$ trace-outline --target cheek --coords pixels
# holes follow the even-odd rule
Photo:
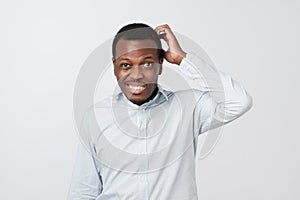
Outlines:
[[[146,79],[150,82],[156,82],[158,78],[158,74],[155,70],[155,72],[150,72],[146,74],[145,75]]]
[[[119,70],[115,68],[114,70],[114,74],[117,80],[123,79],[121,78],[125,76],[125,73],[121,70]]]
[[[149,75],[147,75],[153,79],[158,79],[158,77],[161,73],[161,69],[162,68],[158,67],[154,69],[150,72],[149,71]]]

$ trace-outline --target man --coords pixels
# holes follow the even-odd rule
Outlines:
[[[252,99],[241,85],[223,72],[217,71],[195,55],[184,52],[168,24],[159,26],[155,30],[144,24],[129,24],[120,29],[113,40],[113,58],[114,72],[121,90],[120,92],[94,105],[85,115],[80,133],[82,142],[79,147],[69,194],[69,199],[124,200],[146,199],[161,200],[194,200],[198,199],[195,172],[195,157],[197,146],[197,136],[202,133],[234,120],[249,110],[252,105]],[[187,90],[173,92],[163,89],[158,83],[158,78],[162,71],[163,60],[179,66],[182,73],[203,87],[199,89]],[[167,50],[163,51],[160,39],[164,40],[168,46]]]

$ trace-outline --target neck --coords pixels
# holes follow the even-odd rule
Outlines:
[[[156,85],[156,87],[150,96],[145,102],[147,102],[151,100],[155,97],[158,92],[158,88]]]

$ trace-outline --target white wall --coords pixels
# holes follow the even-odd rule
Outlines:
[[[300,81],[298,77],[300,62],[299,58],[300,32],[300,3],[295,0],[240,1],[236,0],[170,1],[106,1],[78,0],[74,1],[0,0],[0,7],[0,137],[0,199],[66,199],[70,179],[78,140],[74,126],[72,106],[74,85],[81,66],[90,53],[100,44],[111,37],[124,24],[135,21],[145,22],[155,26],[166,22],[175,30],[191,38],[202,46],[220,69],[228,73],[241,82],[253,97],[254,105],[249,113],[224,128],[222,137],[212,153],[198,163],[199,195],[200,199],[215,200],[224,199],[241,200],[280,200],[284,199],[295,200],[300,198],[299,188],[300,184],[300,169],[298,119],[300,107],[296,104],[300,101],[299,89]]]

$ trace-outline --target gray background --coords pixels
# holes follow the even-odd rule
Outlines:
[[[247,1],[236,0],[174,1],[93,1],[89,0],[49,1],[30,0],[26,1],[0,0],[0,7],[0,124],[0,199],[66,199],[78,140],[73,122],[72,97],[76,77],[82,64],[90,53],[100,44],[114,35],[121,26],[129,22],[141,21],[154,26],[167,22],[175,30],[191,38],[203,47],[219,68],[241,82],[254,98],[254,107],[244,116],[224,128],[222,137],[213,152],[206,158],[198,162],[199,199],[208,200],[231,199],[242,200],[280,200],[284,199],[295,200],[300,198],[300,179],[299,132],[297,126],[299,113],[299,67],[300,3],[295,0],[269,0],[261,1],[257,0]]]

